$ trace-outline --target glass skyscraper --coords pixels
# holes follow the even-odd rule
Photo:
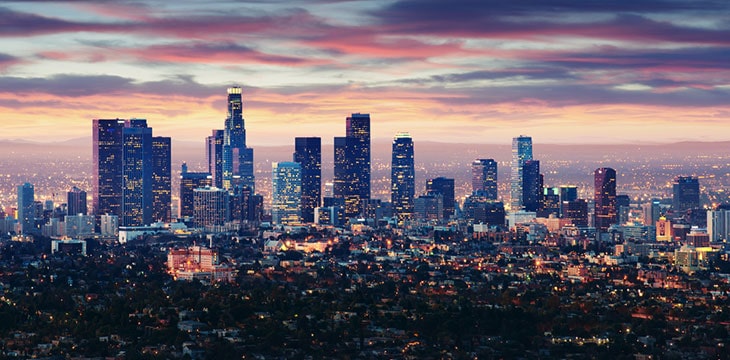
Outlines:
[[[594,212],[595,220],[594,224],[597,231],[604,232],[613,224],[617,223],[616,192],[616,171],[611,168],[600,168],[595,170],[594,175],[594,202],[595,210]]]
[[[272,221],[277,224],[289,224],[301,222],[301,206],[302,184],[302,169],[300,163],[294,162],[274,162],[272,165],[272,184],[273,188],[272,195]]]
[[[683,213],[688,210],[700,207],[700,198],[699,181],[697,177],[687,176],[678,176],[673,183],[673,203],[672,205],[675,212],[679,213]]]
[[[212,134],[206,138],[206,157],[208,165],[208,171],[212,177],[213,186],[219,188],[223,188],[223,147],[225,130],[212,130]]]
[[[94,212],[97,216],[107,214],[121,216],[123,156],[123,130],[127,121],[118,119],[95,119],[92,123],[93,153],[93,178],[92,185],[93,197],[92,204]]]
[[[406,221],[413,217],[414,209],[415,185],[414,154],[413,142],[411,136],[406,133],[400,133],[395,136],[392,146],[391,181],[391,200],[394,216],[396,216],[398,224],[401,225]]]
[[[295,151],[293,155],[293,161],[301,164],[302,182],[301,216],[303,222],[314,223],[314,209],[321,206],[321,138],[317,137],[297,137],[295,140]]]
[[[454,179],[442,177],[427,180],[426,187],[427,192],[433,192],[441,195],[443,199],[443,219],[447,220],[455,214],[455,190]]]
[[[371,161],[370,140],[370,115],[355,113],[346,119],[346,137],[334,137],[334,197],[343,199],[345,206],[345,217],[350,218],[359,215],[362,210],[362,204],[370,198]]]
[[[20,226],[20,230],[22,234],[34,232],[35,228],[36,208],[34,196],[34,186],[30,183],[27,182],[17,187],[17,203],[18,221]]]
[[[528,160],[524,162],[522,176],[523,180],[522,189],[522,205],[524,210],[534,212],[541,210],[543,197],[543,180],[540,171],[540,162],[537,160]]]
[[[152,129],[147,127],[146,119],[131,119],[128,127],[123,128],[123,172],[122,195],[122,205],[120,221],[120,226],[138,226],[147,225],[153,222],[152,211]]]
[[[197,172],[188,172],[186,163],[182,165],[179,195],[180,199],[180,217],[194,217],[194,189],[208,187],[212,186],[212,177],[209,173]]]
[[[511,197],[510,200],[511,210],[515,211],[523,208],[523,168],[525,161],[532,160],[533,156],[532,145],[532,138],[530,137],[521,135],[521,136],[513,138],[512,145],[511,180],[510,193]]]
[[[87,193],[75,186],[67,193],[67,215],[76,215],[80,214],[87,215]]]
[[[152,137],[152,191],[153,195],[152,214],[153,221],[171,222],[171,158],[171,137]]]
[[[246,146],[246,133],[244,120],[243,116],[242,91],[240,87],[231,87],[227,89],[227,116],[224,125],[224,129],[222,149],[222,186],[227,189],[231,188],[235,185],[255,188],[255,181],[253,165],[253,149]]]
[[[472,192],[491,200],[497,200],[498,196],[498,167],[497,162],[493,159],[476,159],[472,164]]]

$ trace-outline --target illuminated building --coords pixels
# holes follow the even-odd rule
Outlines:
[[[700,199],[699,201],[700,194],[698,178],[689,176],[678,176],[673,183],[673,208],[676,213],[683,213],[688,210],[700,207]]]
[[[538,217],[549,217],[552,213],[559,217],[560,213],[561,204],[560,199],[560,188],[556,187],[544,187],[543,190],[542,200],[542,204],[540,208],[537,212]]]
[[[416,198],[414,204],[414,212],[417,219],[421,221],[433,221],[440,222],[443,218],[444,212],[443,207],[443,194],[431,191]]]
[[[571,220],[571,223],[577,227],[588,227],[588,205],[586,199],[577,199],[573,201],[563,201],[561,205],[561,211],[563,219]]]
[[[503,203],[489,199],[484,196],[473,194],[464,199],[463,210],[463,218],[473,224],[481,223],[488,224],[492,226],[503,226],[505,223],[505,211]]]
[[[623,194],[616,196],[617,220],[617,224],[624,224],[629,222],[630,202],[630,196]],[[650,223],[646,225],[651,225]]]
[[[533,156],[532,145],[532,137],[520,136],[512,139],[512,154],[510,188],[511,200],[510,198],[511,211],[517,211],[523,207],[523,168],[525,161],[532,160]]]
[[[226,189],[231,189],[234,185],[234,176],[238,181],[240,186],[247,186],[255,190],[255,182],[253,164],[253,149],[246,146],[246,133],[243,115],[242,91],[240,87],[231,87],[227,89],[227,116],[224,125],[224,129],[222,151],[222,186]]]
[[[472,164],[472,192],[480,194],[491,200],[498,200],[498,163],[493,159],[475,159]]]
[[[203,227],[213,229],[226,223],[230,219],[229,204],[229,193],[224,189],[213,187],[207,187],[203,188],[198,188],[193,190],[194,204],[194,221],[197,227]]]
[[[179,195],[180,201],[180,217],[194,217],[194,194],[193,190],[197,188],[201,188],[213,186],[212,182],[212,177],[210,173],[196,172],[187,172],[187,166],[184,162],[182,166]]]
[[[616,193],[616,171],[611,168],[600,168],[595,170],[594,175],[594,200],[595,210],[594,212],[595,220],[594,224],[597,231],[604,232],[608,230],[609,226],[617,222]]]
[[[86,241],[82,240],[64,239],[66,240],[51,240],[51,253],[53,254],[58,253],[73,254],[85,256],[87,255],[87,245]],[[93,220],[92,222],[92,231],[93,229]],[[93,215],[91,218],[93,219]]]
[[[234,273],[232,268],[219,264],[219,255],[217,250],[210,249],[198,246],[181,249],[169,249],[167,257],[167,262],[168,272],[177,280],[192,280],[196,279],[215,282],[220,281],[233,281]]]
[[[109,214],[105,214],[100,216],[100,232],[102,237],[107,237],[107,238],[111,237],[116,238],[118,235],[119,229],[118,216]]]
[[[73,215],[80,214],[87,215],[87,193],[75,186],[71,190],[67,192],[67,215]]]
[[[526,160],[524,163],[522,173],[522,206],[525,211],[536,212],[542,208],[543,200],[543,177],[540,173],[540,162],[537,160]]]
[[[393,141],[392,148],[391,179],[391,201],[394,215],[397,219],[398,226],[402,224],[413,217],[414,206],[415,188],[414,151],[412,138],[406,133],[401,133],[396,135]]]
[[[439,193],[442,197],[443,214],[441,218],[448,221],[455,213],[455,192],[454,179],[442,177],[427,180],[426,187],[427,192]]]
[[[93,150],[93,179],[92,184],[93,199],[92,204],[95,215],[111,214],[121,216],[122,201],[123,141],[123,131],[126,121],[118,119],[95,119],[92,124]]]
[[[660,200],[652,200],[648,202],[643,204],[642,203],[642,207],[644,223],[648,225],[656,222],[660,219],[661,213]]]
[[[120,222],[120,226],[142,226],[153,222],[152,211],[152,129],[147,126],[146,119],[131,119],[123,130],[123,161],[122,204]]]
[[[153,196],[152,203],[152,219],[155,221],[170,222],[171,220],[171,138],[169,137],[152,137],[152,192]]]
[[[707,211],[707,230],[710,236],[710,240],[713,242],[725,242],[730,241],[730,205],[721,205],[715,209]]]
[[[223,184],[223,152],[224,130],[212,130],[212,135],[206,138],[206,155],[208,166],[208,171],[212,177],[212,186],[219,188],[222,188]]]
[[[321,138],[317,137],[297,137],[295,140],[295,151],[293,157],[293,161],[301,164],[302,182],[302,188],[301,211],[302,221],[310,223],[314,222],[314,209],[321,206]]]
[[[90,216],[81,214],[77,214],[75,215],[67,215],[64,217],[65,229],[65,235],[72,238],[76,238],[81,236],[90,235],[94,233],[94,227],[95,223],[94,216]]]
[[[36,208],[34,196],[34,186],[27,182],[17,187],[17,204],[18,222],[21,234],[33,233],[35,229]]]
[[[350,218],[359,215],[361,211],[361,202],[370,199],[371,161],[370,136],[370,115],[355,113],[346,119],[346,137],[334,137],[334,180],[333,197],[344,199],[346,217]]]
[[[272,222],[278,224],[291,224],[301,222],[301,203],[302,181],[302,172],[300,163],[292,162],[274,162],[272,165],[272,184],[273,188],[272,195]]]
[[[577,186],[573,185],[563,185],[559,187],[560,195],[560,201],[561,203],[565,201],[574,201],[578,199],[577,194]]]
[[[662,216],[656,222],[656,241],[662,241],[666,242],[673,241],[673,229],[671,221],[666,218]]]

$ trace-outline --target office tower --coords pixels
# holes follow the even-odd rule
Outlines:
[[[94,227],[95,223],[94,216],[90,216],[81,214],[77,214],[75,215],[66,215],[64,219],[65,227],[65,235],[72,238],[77,238],[83,236],[92,235],[94,232]]]
[[[240,87],[231,87],[227,89],[227,116],[224,125],[224,129],[222,151],[222,184],[225,189],[230,189],[235,185],[248,186],[255,189],[255,182],[253,164],[253,149],[246,146],[246,131],[243,116],[242,92]]]
[[[662,216],[656,221],[655,225],[656,231],[656,235],[655,237],[656,241],[673,241],[673,229],[671,221]]]
[[[411,136],[406,133],[400,133],[395,136],[392,145],[391,184],[391,200],[394,214],[397,218],[398,225],[403,225],[404,222],[412,218],[414,209],[415,185],[414,152],[413,142]]]
[[[112,215],[106,214],[100,216],[100,232],[102,237],[111,237],[116,238],[118,235],[119,224],[117,215]]]
[[[430,191],[425,194],[417,197],[414,202],[414,212],[417,219],[421,221],[426,221],[441,222],[443,219],[444,210],[443,201],[443,194],[436,192]]]
[[[646,225],[650,225],[655,223],[660,219],[661,213],[660,201],[656,199],[652,199],[652,200],[646,203],[642,204],[643,218],[643,223]]]
[[[299,223],[301,219],[302,172],[301,163],[293,162],[274,162],[272,165],[272,183],[273,187],[272,196],[272,221],[277,224],[288,224]]]
[[[212,177],[213,186],[219,188],[223,188],[223,156],[224,130],[212,130],[212,135],[206,138],[206,155],[208,166],[208,173],[210,173]]]
[[[725,242],[730,241],[730,205],[727,204],[718,206],[716,209],[707,211],[707,231],[710,236],[710,241],[715,242]]]
[[[476,194],[472,194],[465,199],[463,206],[463,215],[465,219],[473,224],[487,224],[491,226],[504,226],[505,222],[505,212],[504,203],[485,198],[487,197]]]
[[[25,234],[34,232],[35,228],[36,208],[34,196],[34,186],[27,182],[17,187],[17,203],[18,221],[21,233]]]
[[[75,186],[67,193],[67,215],[73,215],[80,214],[87,215],[87,193]]]
[[[688,210],[701,207],[699,198],[700,194],[698,177],[689,176],[678,176],[673,183],[673,208],[676,213],[683,213]]]
[[[293,161],[301,164],[302,180],[302,186],[301,190],[302,196],[301,202],[302,222],[314,223],[314,209],[321,206],[321,138],[317,137],[297,137],[295,140],[295,151],[293,157]]]
[[[603,232],[607,231],[609,226],[617,223],[616,190],[616,171],[611,168],[600,168],[595,170],[594,175],[594,200],[595,210],[594,212],[595,220],[594,224],[597,231]]]
[[[629,222],[630,204],[630,196],[623,194],[616,196],[617,220],[617,224],[625,224]]]
[[[522,176],[523,183],[521,187],[522,189],[522,206],[526,211],[535,212],[541,209],[543,201],[543,178],[540,172],[540,162],[537,160],[526,160],[523,165]]]
[[[512,211],[517,211],[523,207],[523,188],[523,168],[525,161],[532,160],[533,156],[532,147],[532,137],[520,136],[512,139],[512,154],[510,188],[511,199],[510,203]]]
[[[563,201],[561,207],[562,218],[570,220],[573,225],[580,227],[588,227],[588,202],[584,199],[577,199],[572,201]]]
[[[152,137],[152,192],[153,196],[152,211],[152,218],[154,221],[171,222],[171,141],[171,137]]]
[[[94,213],[98,215],[109,214],[120,216],[122,207],[123,161],[123,131],[126,121],[118,119],[95,119],[92,123],[93,153],[93,198],[92,202]]]
[[[560,201],[560,188],[556,187],[543,187],[543,198],[541,208],[537,213],[537,217],[548,217],[553,213],[556,217],[560,215],[561,202]]]
[[[481,193],[489,199],[494,200],[498,200],[498,169],[497,162],[493,159],[476,159],[472,164],[472,187],[473,193]]]
[[[123,169],[122,204],[120,222],[120,226],[142,226],[152,223],[152,137],[152,129],[147,127],[146,119],[130,119],[128,127],[123,128]]]
[[[187,165],[183,162],[181,174],[179,197],[180,197],[180,218],[193,217],[194,215],[194,189],[200,188],[211,187],[212,185],[212,177],[210,173],[198,172],[188,172]]]
[[[441,219],[447,220],[454,216],[455,212],[455,192],[454,179],[442,177],[427,180],[426,187],[427,192],[432,192],[441,194],[442,198],[443,214]]]
[[[193,190],[194,206],[194,221],[197,227],[209,227],[222,226],[230,219],[229,204],[229,193],[227,190],[214,187],[206,187],[204,188],[197,188]]]
[[[560,199],[561,203],[564,201],[574,201],[578,199],[577,192],[577,186],[573,185],[564,185],[560,186]]]
[[[370,198],[371,159],[370,142],[370,115],[355,113],[346,119],[346,137],[334,137],[334,157],[335,161],[334,168],[334,197],[344,199],[346,217],[350,218],[358,215],[361,211],[361,202]]]

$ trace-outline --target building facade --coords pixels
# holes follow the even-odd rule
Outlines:
[[[292,224],[301,222],[302,175],[301,164],[294,162],[274,162],[272,165],[272,222],[279,224]]]
[[[607,231],[611,224],[616,224],[618,220],[617,216],[616,189],[616,171],[611,168],[600,168],[595,170],[594,175],[594,204],[595,208],[594,213],[595,219],[594,224],[597,231],[603,232]]]
[[[493,159],[475,159],[472,164],[472,193],[477,193],[491,200],[498,200],[498,163]]]
[[[317,137],[297,137],[295,140],[295,151],[293,157],[293,161],[301,164],[302,182],[301,214],[303,222],[314,223],[314,210],[321,205],[321,191],[322,187],[321,180],[321,138]]]
[[[512,145],[511,177],[510,182],[510,203],[512,212],[523,208],[523,168],[525,161],[532,160],[533,156],[532,145],[532,138],[528,136],[521,136],[513,138]]]
[[[406,133],[401,133],[396,135],[393,141],[392,148],[391,177],[391,201],[394,215],[397,219],[397,223],[401,225],[413,217],[414,209],[415,185],[414,150],[413,142],[411,136]]]

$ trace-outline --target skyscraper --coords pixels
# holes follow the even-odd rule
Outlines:
[[[522,174],[523,183],[522,186],[522,206],[527,211],[536,212],[541,210],[543,201],[543,179],[540,173],[540,162],[537,160],[528,160],[524,162]]]
[[[498,169],[497,162],[493,159],[476,159],[472,164],[472,191],[491,200],[497,200],[498,196]]]
[[[17,198],[18,206],[17,204],[18,220],[21,233],[25,234],[34,232],[35,228],[36,209],[34,195],[34,186],[27,182],[17,187]]]
[[[523,208],[523,168],[525,161],[532,160],[533,156],[532,145],[532,138],[530,137],[522,135],[513,139],[512,144],[511,180],[510,193],[511,197],[510,202],[512,212]]]
[[[446,220],[450,219],[455,213],[455,192],[454,179],[442,177],[427,180],[426,187],[427,192],[439,193],[442,197],[443,207],[443,213],[442,218]]]
[[[128,127],[123,128],[123,166],[122,205],[120,221],[120,226],[140,226],[152,223],[152,129],[147,126],[146,119],[130,119]]]
[[[187,172],[187,164],[183,164],[182,167],[179,196],[180,198],[180,217],[194,217],[194,189],[208,187],[212,186],[212,177],[209,173],[197,172]]]
[[[301,164],[302,182],[302,190],[301,209],[302,221],[310,223],[314,223],[314,209],[321,206],[321,138],[317,137],[297,137],[295,140],[295,151],[293,155],[293,161]]]
[[[344,199],[345,205],[345,213],[347,218],[357,216],[361,211],[361,202],[370,199],[371,158],[370,143],[370,115],[356,113],[346,119],[346,137],[334,137],[334,158],[335,162],[334,177],[334,197]]]
[[[294,162],[274,162],[272,165],[272,183],[273,187],[272,196],[272,221],[277,224],[287,224],[298,223],[301,221],[302,169],[300,163]]]
[[[730,240],[730,205],[721,205],[707,212],[707,231],[710,236],[710,241],[715,242],[726,242]]]
[[[212,177],[213,186],[219,188],[223,188],[223,158],[224,130],[212,130],[212,135],[206,138],[206,156],[208,164],[208,171]]]
[[[227,190],[213,187],[207,187],[203,188],[197,188],[193,190],[194,204],[194,216],[196,227],[211,227],[224,225],[230,218],[229,201],[229,194]]]
[[[594,175],[594,199],[595,209],[594,213],[595,219],[595,227],[597,231],[605,232],[609,226],[617,222],[616,193],[616,171],[611,168],[600,168],[595,170]]]
[[[399,225],[412,218],[414,210],[415,184],[414,155],[413,141],[410,135],[406,133],[400,133],[395,136],[392,146],[391,181],[391,201],[393,208],[393,212],[397,219]]]
[[[123,131],[126,121],[118,119],[95,119],[92,123],[93,153],[93,198],[92,203],[94,212],[97,216],[107,214],[121,216],[122,192],[123,150]]]
[[[700,200],[699,181],[697,177],[687,176],[678,176],[673,183],[673,210],[678,213],[683,213],[688,210],[700,207]]]
[[[67,193],[67,215],[75,215],[80,214],[87,215],[87,193],[75,186]]]
[[[240,87],[231,87],[227,89],[227,116],[225,122],[222,150],[222,182],[224,188],[229,189],[234,185],[234,177],[238,179],[239,184],[235,185],[255,187],[255,183],[253,165],[253,149],[246,146],[246,133],[244,120],[243,116],[242,91]]]
[[[152,218],[154,221],[171,222],[171,160],[171,137],[152,137],[152,192],[153,196],[152,211]]]

